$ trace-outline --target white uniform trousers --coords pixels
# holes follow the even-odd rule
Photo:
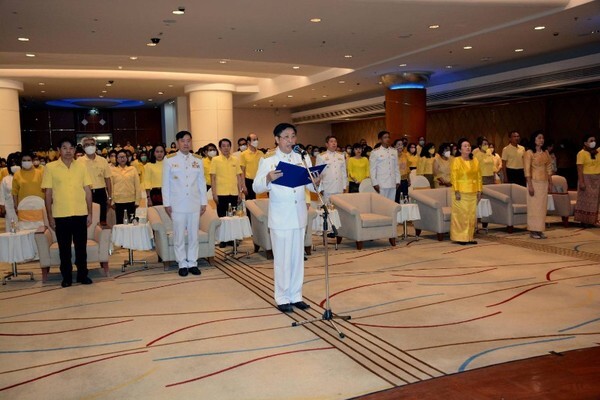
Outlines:
[[[380,186],[380,189],[379,194],[393,201],[395,201],[395,198],[396,188],[381,188]]]
[[[270,234],[274,259],[274,296],[276,304],[279,305],[302,301],[302,289],[304,274],[304,242],[305,228],[284,230],[270,228]]]
[[[188,213],[173,212],[171,214],[173,223],[174,239],[174,250],[176,260],[180,268],[189,268],[197,266],[198,250],[198,236],[200,212]],[[187,251],[186,248],[186,231],[187,233]]]

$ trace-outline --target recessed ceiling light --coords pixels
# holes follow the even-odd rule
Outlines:
[[[454,67],[451,65],[446,65],[445,68],[447,69],[451,69]]]
[[[132,60],[136,60],[139,58],[136,56],[130,56],[129,59]]]
[[[324,98],[328,97],[328,95],[322,95],[323,99]]]
[[[538,26],[534,27],[534,30],[541,30],[545,29],[545,26]]]
[[[102,93],[107,93],[107,90],[102,90]]]
[[[464,46],[463,49],[468,50],[472,49],[474,47],[467,45],[469,46]]]
[[[262,52],[265,50],[261,48],[258,48],[253,51],[258,52]]]
[[[440,26],[436,24],[432,25],[431,26],[430,24],[429,29],[438,29]]]
[[[177,15],[181,15],[185,14],[185,8],[183,7],[178,7],[178,9],[177,10],[173,10],[172,13],[173,14]]]
[[[405,67],[408,65],[405,63],[401,64],[399,64],[399,67]]]
[[[25,37],[20,37],[19,36],[18,41],[26,42],[30,40],[29,38]]]
[[[112,83],[106,83],[105,86],[110,87],[112,86]]]
[[[227,60],[220,60],[219,63],[222,64],[226,64],[227,62]]]
[[[119,65],[117,68],[120,70],[124,68],[123,67]]]
[[[171,84],[169,84],[168,87],[171,88],[174,86]]]
[[[46,92],[45,90],[43,90],[39,92],[43,93],[47,93]]]
[[[346,82],[343,80],[338,81],[339,84],[343,84]]]
[[[490,57],[482,57],[480,60],[484,62],[490,61],[492,58]]]
[[[39,86],[43,86],[46,84],[43,82],[39,82],[38,84]]]
[[[517,48],[519,49],[516,49],[513,51],[518,52],[522,52],[525,50],[521,48]]]
[[[161,91],[158,92],[159,95],[163,95],[165,93]]]
[[[267,101],[270,103],[273,103],[274,101],[275,100],[271,99]]]
[[[288,98],[292,98],[294,96],[292,95],[287,95]]]
[[[257,107],[257,104],[253,104],[253,107]]]
[[[300,66],[293,66],[292,68],[296,70],[300,69]]]
[[[350,54],[347,54],[343,56],[346,58],[350,58],[354,57]]]
[[[151,98],[149,98],[148,101],[151,102],[154,100]]]
[[[317,23],[321,22],[323,20],[320,18],[312,18],[311,17],[310,22]]]
[[[27,53],[26,56],[29,57],[35,57],[36,55],[32,53]]]
[[[146,44],[148,47],[155,47],[157,44],[158,43],[150,42]]]
[[[104,96],[103,95],[99,95],[99,98],[104,98]]]

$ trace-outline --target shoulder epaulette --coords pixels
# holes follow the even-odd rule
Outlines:
[[[276,154],[276,151],[273,149],[269,149],[265,155],[264,154],[264,158],[267,158],[272,156]]]
[[[193,153],[193,157],[200,159],[202,159],[202,156],[199,155],[195,153]]]
[[[166,156],[167,158],[171,158],[175,156],[176,156],[177,153],[175,152],[176,153],[171,153]]]

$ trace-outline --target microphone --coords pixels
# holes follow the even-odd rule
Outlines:
[[[300,154],[302,156],[308,155],[306,154],[308,153],[299,146],[300,145],[295,145],[293,148],[293,152]]]

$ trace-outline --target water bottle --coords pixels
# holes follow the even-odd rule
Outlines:
[[[128,217],[127,210],[124,210],[123,219],[123,223],[124,225],[128,225],[129,221]]]
[[[230,217],[233,215],[232,207],[231,203],[228,203],[227,216]]]
[[[242,199],[241,204],[242,216],[246,216],[246,208],[245,199]]]
[[[16,222],[13,217],[10,222],[10,233],[14,233],[13,234],[17,232],[17,226]]]
[[[401,204],[405,204],[405,200],[404,195],[402,192],[400,196],[400,201],[399,203]]]

